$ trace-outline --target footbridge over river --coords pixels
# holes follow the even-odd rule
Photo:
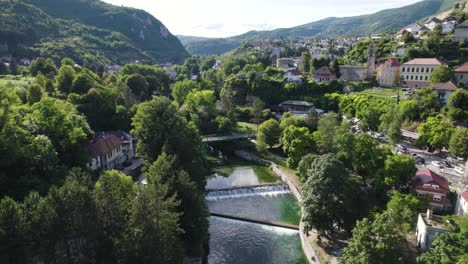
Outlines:
[[[235,133],[227,135],[207,135],[202,137],[202,141],[206,143],[217,142],[229,141],[242,139],[246,139],[255,138],[257,134],[258,133],[253,132],[251,133],[247,133],[237,134]]]

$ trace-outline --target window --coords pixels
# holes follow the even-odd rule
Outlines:
[[[432,187],[431,185],[432,189],[438,190],[439,188],[439,186],[437,185],[432,185]]]
[[[420,80],[423,80],[423,76],[420,76]]]
[[[461,80],[463,80],[464,75],[462,73],[459,78]]]
[[[437,195],[434,195],[433,198],[434,201],[441,201],[441,196]]]
[[[414,78],[414,76],[411,76],[411,80],[415,79]]]
[[[424,183],[423,188],[429,188],[432,186],[429,184],[425,184]]]
[[[416,72],[419,72],[419,68],[420,67],[416,68]]]
[[[403,67],[402,70],[402,72],[405,72],[405,69],[407,68]]]
[[[427,81],[428,80],[428,76],[425,76],[425,80]]]
[[[430,72],[429,71],[429,68],[426,68],[426,73]]]
[[[415,68],[413,66],[412,71],[413,72],[415,72]]]

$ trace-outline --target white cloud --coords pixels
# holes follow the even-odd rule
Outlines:
[[[342,17],[373,13],[380,10],[408,5],[421,0],[329,0],[325,1],[321,0],[239,0],[232,1],[220,0],[173,0],[169,1],[159,0],[103,0],[109,3],[134,7],[143,9],[152,14],[164,23],[171,32],[175,34],[212,37],[223,37],[241,34],[251,30],[268,30],[280,27],[290,27],[308,23],[331,16]]]

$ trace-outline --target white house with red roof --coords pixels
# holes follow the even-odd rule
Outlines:
[[[113,134],[96,134],[93,139],[88,146],[90,156],[90,160],[87,165],[89,169],[94,171],[98,170],[102,168],[109,169],[113,169],[121,165],[125,160],[122,148],[123,142],[120,138]]]
[[[331,68],[327,66],[323,66],[315,71],[314,74],[314,81],[317,82],[331,82],[335,80],[336,80],[336,74]]]
[[[439,97],[440,100],[446,104],[447,104],[448,100],[452,93],[456,91],[459,88],[451,81],[444,83],[440,83],[433,86],[433,88],[437,93]]]
[[[432,171],[428,169],[417,171],[415,176],[412,180],[412,186],[416,192],[419,197],[428,196],[430,200],[430,205],[433,211],[443,211],[446,206],[446,197],[449,191],[449,184],[448,180]]]
[[[411,60],[405,63],[401,66],[401,76],[405,84],[405,87],[410,88],[421,88],[426,87],[430,85],[430,77],[432,74],[433,70],[443,64],[438,59],[434,58],[419,58]]]
[[[299,70],[295,69],[293,70],[289,70],[285,73],[285,77],[288,83],[289,82],[302,82],[303,74]]]

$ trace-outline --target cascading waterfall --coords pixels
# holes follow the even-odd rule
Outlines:
[[[275,184],[277,185],[272,185],[249,187],[242,187],[227,189],[214,190],[208,191],[205,197],[207,201],[225,199],[239,198],[250,197],[259,195],[266,196],[275,196],[283,194],[287,194],[291,192],[288,186],[284,184]]]

